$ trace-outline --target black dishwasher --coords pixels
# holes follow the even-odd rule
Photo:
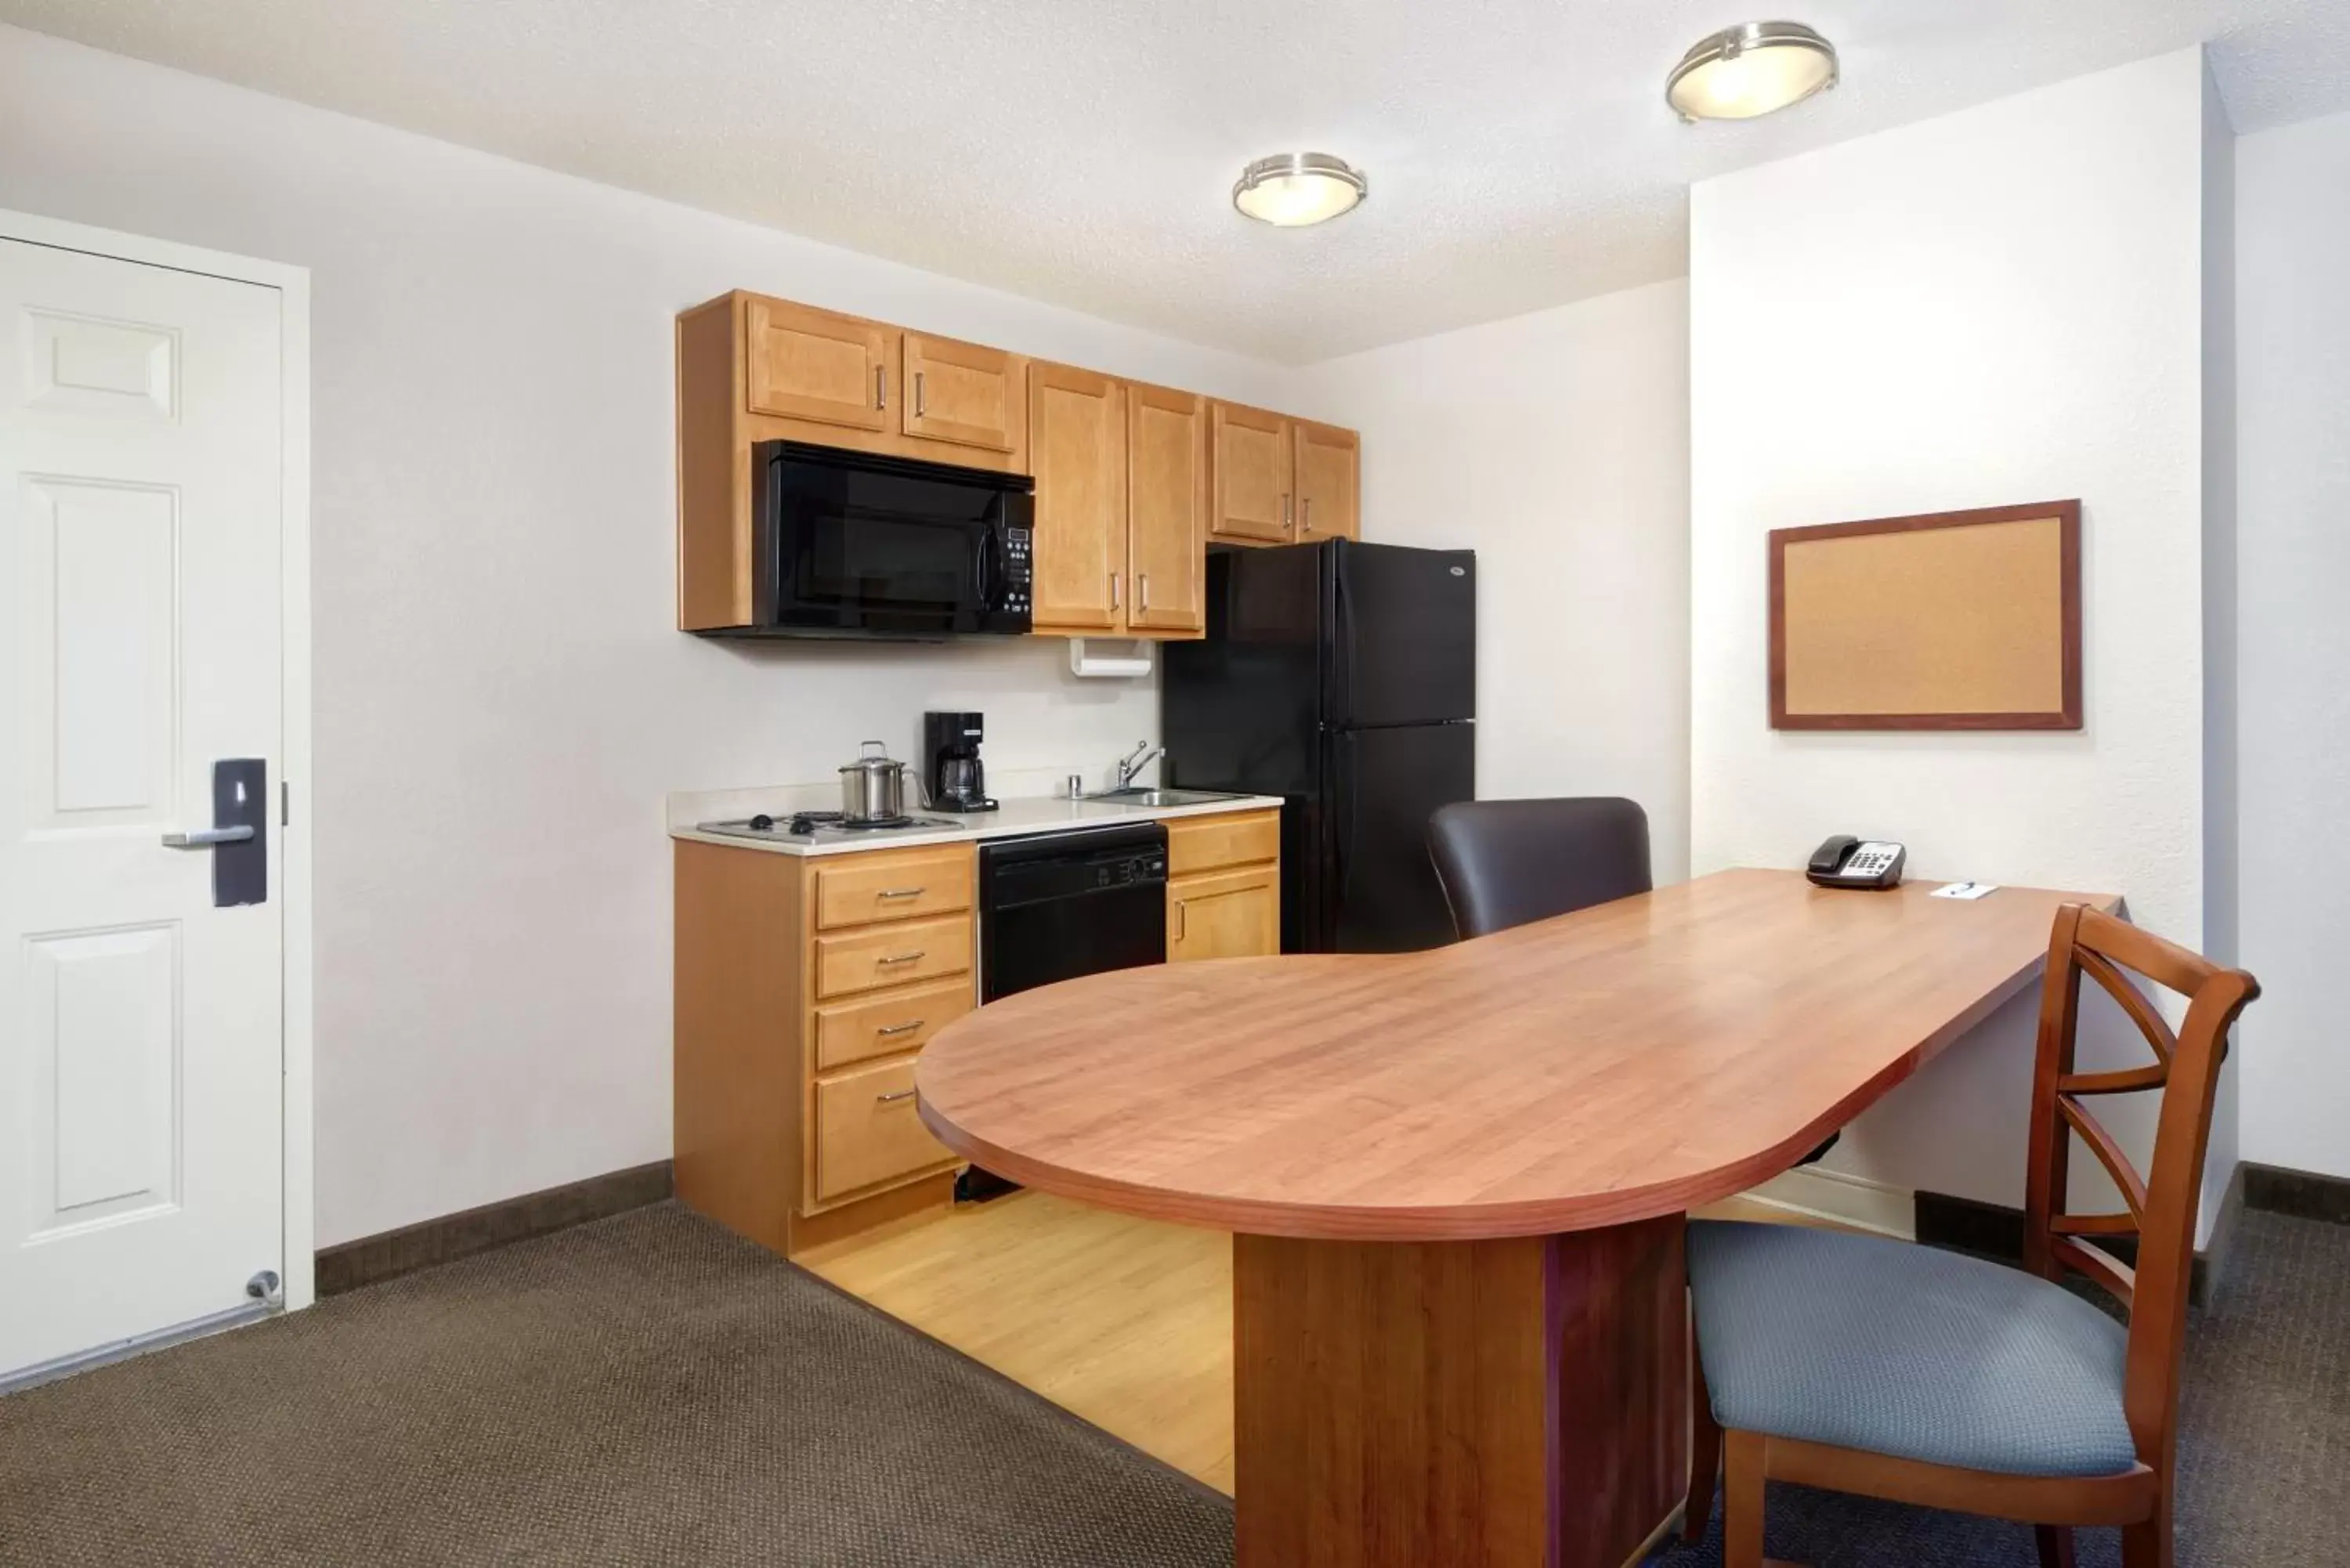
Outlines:
[[[1164,826],[1149,822],[983,841],[978,850],[980,999],[983,1003],[1081,975],[1165,961],[1167,841]]]
[[[1151,821],[983,841],[978,849],[980,1000],[983,1003],[1081,975],[1165,961],[1167,844],[1165,827]],[[974,1166],[959,1177],[954,1192],[959,1200],[983,1200],[1014,1189],[1016,1184]]]

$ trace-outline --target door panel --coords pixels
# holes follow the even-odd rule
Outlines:
[[[1110,378],[1070,368],[1039,363],[1030,366],[1030,446],[1035,484],[1032,622],[1037,630],[1118,631],[1125,626],[1127,433],[1123,387]]]
[[[1244,869],[1178,878],[1168,883],[1168,958],[1170,961],[1277,954],[1280,950],[1279,871],[1274,866],[1263,865]]]
[[[255,1272],[283,1269],[281,905],[214,908],[210,852],[164,848],[163,833],[212,826],[213,760],[281,757],[281,330],[276,290],[0,238],[0,1375],[241,1306]]]
[[[1295,423],[1295,540],[1303,544],[1334,537],[1354,538],[1359,536],[1359,438],[1354,431],[1299,421]]]
[[[1198,395],[1133,384],[1128,388],[1128,554],[1131,591],[1128,619],[1131,627],[1197,633],[1204,629],[1204,561],[1210,505],[1208,426],[1205,400]]]
[[[1288,421],[1283,416],[1238,405],[1217,402],[1211,405],[1214,498],[1210,536],[1246,543],[1288,543],[1291,537],[1289,516],[1292,484],[1292,456]]]
[[[904,336],[905,386],[901,410],[903,433],[1002,452],[1014,450],[1019,400],[1018,362],[1005,351],[907,332]]]
[[[1425,843],[1428,819],[1440,805],[1474,798],[1474,728],[1468,723],[1336,732],[1332,737],[1333,950],[1362,952],[1417,950],[1453,940],[1450,912]]]
[[[1327,722],[1340,729],[1472,719],[1475,711],[1476,563],[1473,552],[1431,550],[1339,541],[1323,546],[1330,560],[1332,639]]]
[[[747,399],[751,411],[877,431],[887,429],[888,369],[897,332],[880,324],[781,301],[753,297],[746,308]]]

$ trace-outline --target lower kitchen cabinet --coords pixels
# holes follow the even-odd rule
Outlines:
[[[929,1135],[916,1111],[913,1064],[930,1036],[976,1004],[973,957],[975,852],[970,844],[805,857],[679,840],[675,854],[674,1116],[676,1193],[689,1207],[785,1254],[909,1213],[948,1205],[957,1158]]]
[[[1280,948],[1279,813],[1265,811],[1179,819],[1169,823],[1168,955],[1170,961],[1278,954]]]

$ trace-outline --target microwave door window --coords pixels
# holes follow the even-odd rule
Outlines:
[[[941,631],[961,629],[974,597],[975,531],[968,524],[851,508],[810,517],[802,532],[793,596],[801,608],[836,616],[837,624],[876,630]]]

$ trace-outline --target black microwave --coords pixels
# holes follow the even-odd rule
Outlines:
[[[726,629],[733,635],[931,639],[966,635],[1021,635],[1031,630],[1034,482],[1028,477],[774,440],[753,446],[754,625]]]

